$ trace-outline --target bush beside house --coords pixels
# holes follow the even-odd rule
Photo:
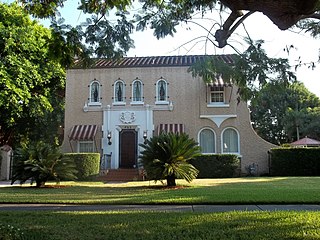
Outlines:
[[[97,176],[99,174],[100,166],[100,154],[98,153],[66,153],[65,155],[72,159],[76,165],[77,171],[78,169],[78,175],[77,173],[78,180],[87,180]]]
[[[271,176],[320,176],[320,148],[279,148],[271,149],[270,153],[271,155],[270,168],[270,172]]]
[[[199,170],[199,174],[198,174],[197,178],[217,178],[238,177],[240,174],[240,160],[237,155],[231,154],[212,154],[208,155],[200,155],[189,161],[193,166]]]

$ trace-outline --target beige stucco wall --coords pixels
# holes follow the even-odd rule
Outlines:
[[[145,67],[135,68],[112,68],[90,69],[72,69],[67,71],[66,101],[65,118],[65,137],[63,147],[65,152],[72,151],[68,139],[68,133],[73,125],[82,124],[96,124],[102,127],[103,121],[103,112],[108,105],[116,109],[133,109],[142,106],[130,106],[130,98],[132,93],[130,84],[137,78],[143,82],[144,86],[144,105],[149,105],[153,111],[153,121],[155,131],[160,123],[183,123],[189,136],[192,137],[198,141],[198,135],[200,130],[205,127],[213,129],[216,135],[216,149],[218,153],[221,152],[221,135],[223,130],[228,127],[232,127],[236,129],[240,136],[240,154],[242,158],[242,172],[245,173],[245,167],[250,164],[254,163],[258,164],[258,169],[260,174],[264,173],[268,171],[268,158],[267,151],[274,146],[257,136],[251,126],[249,112],[247,105],[243,102],[238,104],[237,99],[237,90],[235,86],[231,87],[226,87],[225,101],[228,107],[208,107],[207,102],[209,93],[208,89],[201,79],[192,77],[191,73],[188,73],[188,67]],[[173,112],[164,107],[155,105],[156,88],[155,84],[162,77],[169,83],[168,88],[169,101],[173,101]],[[89,84],[94,79],[98,80],[102,86],[101,89],[101,107],[89,107],[89,111],[85,112],[83,108],[89,97]],[[114,93],[113,84],[118,79],[123,80],[126,84],[126,106],[112,106]],[[210,119],[201,116],[214,116],[212,115],[229,116],[233,116],[223,121],[219,127]],[[102,133],[100,129],[96,137],[99,149],[101,144]]]

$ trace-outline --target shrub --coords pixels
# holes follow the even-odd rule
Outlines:
[[[20,181],[20,183],[23,183],[30,179],[33,183],[34,180],[36,183],[36,187],[43,187],[48,180],[55,180],[58,182],[63,179],[71,180],[76,179],[76,170],[74,162],[62,154],[58,148],[45,143],[40,141],[40,142],[27,144],[16,150],[14,157],[14,161],[12,181],[11,180],[12,185],[15,181]]]
[[[320,148],[275,148],[270,151],[271,155],[270,170],[270,174],[273,176],[320,176]]]
[[[198,170],[191,164],[188,161],[200,153],[200,148],[197,143],[186,134],[182,133],[181,134],[167,133],[162,133],[158,136],[155,136],[149,140],[147,140],[145,144],[139,144],[144,149],[141,153],[141,162],[147,173],[147,178],[156,181],[166,179],[167,181],[167,186],[176,186],[175,178],[182,178],[189,182],[196,178]]]
[[[100,168],[100,154],[98,153],[66,153],[65,155],[69,158],[73,159],[74,162],[78,171],[77,176],[78,180],[89,180],[95,177],[99,174]]]
[[[190,163],[196,167],[199,171],[198,177],[196,178],[221,178],[234,177],[238,177],[240,173],[240,160],[237,155],[231,154],[211,154],[209,155],[202,155],[198,156],[191,160],[190,159]]]

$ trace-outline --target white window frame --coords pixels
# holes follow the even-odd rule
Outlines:
[[[99,81],[95,80],[94,80],[90,83],[89,88],[89,98],[88,105],[91,106],[100,106],[101,104],[101,86]],[[92,88],[94,84],[97,84],[98,88],[98,101],[93,101],[92,94]]]
[[[114,94],[113,105],[124,105],[126,104],[125,97],[126,96],[125,93],[125,86],[126,86],[124,81],[119,79],[120,80],[117,80],[114,84]],[[117,92],[116,94],[117,86],[118,84],[122,84],[122,97],[121,101],[118,101],[117,98]]]
[[[81,144],[92,144],[92,151],[90,152],[95,152],[95,148],[94,141],[90,140],[80,140],[82,141],[78,141],[78,148],[77,146],[78,151],[76,152],[81,153],[85,153],[89,151],[81,151]]]
[[[240,136],[239,132],[236,128],[232,127],[227,127],[222,131],[221,136],[221,152],[224,154],[235,154],[240,155]],[[225,151],[226,147],[227,146],[224,146],[225,143],[224,138],[224,134],[226,130],[230,130],[228,129],[233,130],[237,133],[237,150],[239,151],[235,152],[227,152]]]
[[[200,136],[202,131],[207,130],[211,131],[213,134],[214,147],[214,151],[212,152],[202,152],[202,148],[201,151],[201,153],[205,155],[208,154],[215,154],[217,153],[216,142],[216,134],[214,130],[208,127],[205,127],[201,129],[200,130],[198,133],[198,141],[200,148],[201,146]]]
[[[168,97],[168,82],[164,79],[163,78],[159,79],[156,83],[156,100],[155,104],[162,105],[167,105],[169,104]],[[159,92],[160,92],[159,88],[159,84],[160,82],[164,82],[165,84],[165,95],[164,100],[160,100],[160,96]]]
[[[144,100],[143,93],[143,84],[141,80],[137,79],[132,82],[132,91],[131,104],[134,105],[139,105],[144,104],[143,98]],[[135,85],[136,83],[140,83],[141,88],[140,89],[140,95],[141,99],[140,100],[136,100],[135,97],[136,97],[135,94]]]
[[[226,92],[225,92],[226,90],[225,86],[210,86],[209,89],[209,102],[207,106],[208,107],[230,107],[228,106],[230,105],[225,103]],[[222,99],[223,97],[222,101],[212,101],[213,97],[214,94],[218,94],[218,95],[222,94],[223,95]]]

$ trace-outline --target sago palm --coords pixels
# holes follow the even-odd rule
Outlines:
[[[54,180],[58,182],[62,179],[72,180],[77,179],[75,175],[77,172],[75,164],[72,160],[66,157],[60,152],[58,148],[49,145],[42,142],[39,142],[34,144],[26,145],[19,149],[15,152],[12,182],[19,181],[23,183],[28,180],[35,181],[37,187],[43,187],[48,180]]]
[[[200,154],[200,148],[197,143],[186,134],[184,133],[179,134],[169,133],[162,133],[158,136],[155,136],[145,143],[139,145],[144,149],[141,153],[140,160],[146,172],[149,179],[157,181],[167,179],[167,186],[176,186],[176,178],[182,178],[189,182],[196,178],[198,170],[187,161]]]

